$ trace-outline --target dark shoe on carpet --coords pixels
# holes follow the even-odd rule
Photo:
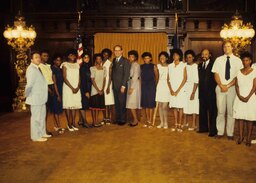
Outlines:
[[[230,140],[234,140],[234,137],[232,136],[227,136],[227,139]]]
[[[127,123],[123,122],[119,122],[118,125],[121,126],[125,125]]]
[[[223,138],[223,135],[217,135],[216,134],[215,139],[219,139]]]
[[[134,127],[138,125],[138,123],[130,123],[129,125],[130,127]]]
[[[87,128],[92,128],[92,126],[91,125],[87,123],[85,123],[81,124],[82,127]]]
[[[238,145],[242,143],[243,142],[244,138],[240,139],[242,138],[238,138],[236,142]]]
[[[212,133],[208,134],[208,137],[215,137],[217,135],[215,134],[210,134]]]

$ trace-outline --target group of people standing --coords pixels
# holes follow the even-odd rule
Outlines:
[[[66,57],[66,61],[62,62],[62,56],[58,54],[53,56],[52,65],[48,65],[49,53],[45,51],[41,52],[33,52],[31,56],[31,64],[27,70],[26,103],[31,105],[31,139],[35,141],[46,141],[51,135],[45,131],[45,117],[48,110],[54,114],[55,124],[54,129],[60,133],[65,132],[60,123],[59,116],[64,108],[67,121],[67,130],[72,131],[79,130],[76,123],[76,112],[79,111],[79,124],[85,127],[100,127],[103,123],[107,124],[114,123],[121,125],[126,124],[126,110],[130,109],[133,119],[129,124],[132,127],[137,126],[140,120],[139,109],[145,109],[145,120],[142,126],[151,128],[155,121],[155,111],[159,109],[160,123],[157,128],[169,129],[168,109],[172,107],[174,114],[174,125],[170,130],[181,132],[185,129],[192,131],[198,130],[199,133],[209,132],[209,137],[221,138],[224,134],[225,124],[225,114],[227,108],[227,122],[226,129],[228,139],[233,140],[235,119],[239,119],[239,137],[236,143],[241,144],[244,138],[244,124],[247,124],[246,145],[250,146],[253,127],[253,121],[256,121],[256,94],[256,72],[252,67],[252,55],[247,52],[242,54],[241,59],[232,54],[232,46],[230,42],[223,42],[224,55],[219,57],[214,61],[208,49],[202,49],[198,61],[193,50],[187,50],[184,54],[185,58],[183,62],[183,52],[179,49],[172,49],[170,55],[164,51],[158,54],[159,65],[153,64],[151,52],[144,52],[141,56],[144,62],[141,66],[138,62],[139,54],[135,49],[128,52],[128,59],[123,57],[123,50],[121,45],[114,46],[114,58],[111,62],[112,51],[107,48],[96,54],[91,58],[90,54],[83,54],[81,66],[76,61],[76,50],[68,50]],[[87,123],[86,110],[91,110],[92,118],[92,123]],[[99,120],[99,111],[103,112],[104,120]],[[199,126],[196,125],[196,118],[199,114]],[[192,116],[192,120],[187,120],[187,116]],[[37,103],[40,99],[40,108]],[[116,114],[113,119],[113,110]]]

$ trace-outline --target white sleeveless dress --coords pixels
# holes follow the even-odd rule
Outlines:
[[[63,109],[78,109],[82,108],[81,99],[81,95],[80,88],[78,92],[74,94],[70,88],[64,83],[63,84]],[[75,88],[78,86],[79,80],[79,69],[80,67],[78,63],[73,63],[66,62],[62,63],[61,67],[62,69],[64,65],[66,69],[66,71],[67,79],[71,85]]]
[[[198,65],[194,63],[195,64],[190,65],[186,64],[187,76],[187,81],[184,87],[186,96],[186,102],[184,108],[184,113],[187,114],[199,114],[199,104],[198,91],[198,87],[197,89],[194,96],[194,100],[190,100],[190,97],[192,93],[194,86],[194,84],[199,82],[198,75]]]
[[[108,95],[106,92],[108,83],[110,78],[109,77],[109,71],[111,64],[111,63],[108,59],[103,65],[104,69],[105,67],[106,75],[106,85],[104,89],[104,93],[105,105],[114,105],[114,98],[112,86],[112,81],[110,87],[110,92]]]
[[[159,79],[156,90],[156,101],[159,102],[169,102],[170,100],[170,91],[167,83],[168,67],[168,66],[165,67],[160,64],[157,64],[157,66],[159,74]]]
[[[251,121],[256,121],[256,96],[254,93],[246,103],[241,101],[237,95],[234,101],[233,110],[233,117],[236,119],[241,119]],[[238,72],[237,79],[238,84],[240,93],[241,96],[246,97],[248,96],[253,86],[253,81],[255,77],[256,79],[256,72],[255,68],[252,72],[247,75],[242,74],[242,72],[240,71]]]
[[[168,67],[169,81],[171,85],[174,92],[178,89],[183,80],[184,76],[184,70],[186,66],[186,65],[184,62],[180,61],[181,62],[177,65],[176,65],[173,63],[169,64]],[[174,96],[170,95],[169,107],[172,108],[184,108],[186,100],[185,99],[185,93],[184,86],[183,86],[177,96]]]

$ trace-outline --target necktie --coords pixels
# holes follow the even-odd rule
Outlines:
[[[204,62],[203,62],[202,67],[205,71],[205,67],[206,63]]]
[[[225,75],[225,79],[228,80],[230,79],[230,59],[229,61],[230,57],[228,55],[227,57],[226,66]]]
[[[40,67],[38,67],[39,70],[42,74],[42,71]]]

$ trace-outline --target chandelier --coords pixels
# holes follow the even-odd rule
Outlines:
[[[234,49],[234,53],[237,55],[239,55],[239,53],[245,50],[246,46],[251,44],[251,39],[254,37],[255,33],[255,32],[251,23],[243,24],[242,16],[236,10],[236,12],[232,17],[232,19],[229,25],[225,24],[223,26],[221,31],[220,32],[220,37],[224,39],[225,40],[230,40],[233,45]]]
[[[15,17],[14,25],[11,28],[8,24],[3,34],[4,36],[7,40],[7,44],[9,45],[15,50],[16,54],[16,58],[14,64],[15,64],[15,68],[19,78],[18,84],[18,88],[16,90],[16,98],[14,98],[13,107],[14,111],[18,111],[19,112],[28,110],[25,103],[25,96],[24,94],[25,90],[26,80],[25,76],[26,70],[29,64],[27,53],[28,49],[33,45],[36,37],[36,33],[34,28],[33,26],[27,27],[25,22],[24,17],[19,14],[19,15]]]

